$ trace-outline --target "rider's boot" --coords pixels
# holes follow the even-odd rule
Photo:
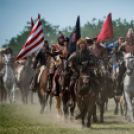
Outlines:
[[[34,93],[36,90],[35,85],[35,81],[33,77],[31,84],[30,83],[30,88]]]

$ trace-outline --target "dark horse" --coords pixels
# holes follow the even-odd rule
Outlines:
[[[99,83],[100,90],[96,91],[98,92],[96,95],[96,104],[99,106],[100,110],[100,116],[101,124],[104,120],[103,118],[104,112],[104,104],[107,103],[108,99],[109,98],[113,97],[113,83],[111,78],[110,78],[108,73],[106,64],[105,59],[101,58],[97,58],[96,56],[95,60],[96,59],[95,65],[96,77],[98,79]]]
[[[95,94],[94,87],[90,73],[89,63],[87,63],[87,65],[85,69],[82,68],[82,70],[84,70],[84,72],[82,71],[80,71],[80,73],[79,77],[76,82],[75,88],[75,92],[77,105],[80,111],[80,115],[76,117],[76,119],[80,117],[81,117],[82,123],[82,128],[83,128],[85,124],[84,120],[87,113],[88,116],[87,127],[90,127],[91,125],[90,121],[91,117],[94,113],[95,105]]]
[[[61,77],[62,81],[62,88],[63,94],[62,98],[63,106],[63,110],[65,119],[67,119],[69,115],[69,107],[70,109],[70,119],[72,120],[73,119],[75,106],[76,106],[75,101],[72,102],[71,100],[71,103],[74,103],[70,105],[70,100],[69,102],[70,98],[70,93],[69,88],[70,80],[72,72],[72,71],[68,69],[70,68],[67,68],[65,69],[64,70],[62,74],[62,79]],[[75,99],[75,93],[73,93],[74,97]]]

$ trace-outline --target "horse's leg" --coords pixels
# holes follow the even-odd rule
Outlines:
[[[118,113],[118,102],[117,98],[114,97],[115,104],[115,108],[114,113],[116,116]]]
[[[12,103],[11,94],[11,90],[7,88],[6,84],[5,87],[7,91],[7,96],[9,103]]]
[[[50,94],[49,106],[50,104],[50,112],[51,112],[52,100],[52,96]]]
[[[81,112],[82,114],[81,115],[82,123],[82,127],[83,129],[85,124],[84,120],[87,112],[87,108],[83,103],[82,106],[83,107]]]
[[[74,112],[76,106],[76,102],[74,100],[74,106],[70,108],[70,120],[73,120]]]
[[[31,104],[33,104],[33,92],[34,91],[30,90],[30,94],[31,100]]]
[[[91,117],[92,114],[89,112],[88,113],[88,118],[87,127],[90,128],[91,126],[91,121],[90,123]]]
[[[126,90],[125,92],[125,96],[128,107],[130,111],[131,116],[131,120],[134,124],[134,108],[133,108],[130,94],[126,93]]]
[[[48,103],[49,95],[50,94],[46,93],[46,97],[45,104],[45,112],[47,112],[48,108],[47,109]]]
[[[67,102],[68,101],[63,101],[63,108],[64,114],[64,118],[66,121],[69,115],[68,107]]]
[[[102,102],[100,106],[100,117],[101,123],[103,123],[103,119],[104,109],[104,102]]]
[[[13,87],[13,91],[12,89],[13,97],[13,104],[15,101],[15,92],[16,84],[14,82]]]
[[[38,90],[39,103],[40,101],[41,107],[40,113],[41,115],[44,111],[45,105],[45,100],[46,102],[45,98],[45,94],[43,89],[42,88],[39,92]]]
[[[105,109],[107,112],[108,110],[108,97],[107,100],[105,104],[106,104]]]
[[[61,107],[61,97],[59,96],[55,96],[56,102],[57,114],[57,118],[60,118],[58,117],[63,115]]]
[[[97,119],[96,112],[96,104],[94,102],[94,106],[93,115],[93,119],[94,123],[97,123]]]

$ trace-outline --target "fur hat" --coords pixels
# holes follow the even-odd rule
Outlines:
[[[132,38],[130,39],[134,38],[133,33],[133,32],[132,28],[130,28],[127,33],[126,38]]]
[[[78,45],[83,44],[87,45],[87,43],[86,39],[80,38],[77,42],[76,44]]]

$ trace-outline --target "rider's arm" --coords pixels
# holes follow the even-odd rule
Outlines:
[[[52,53],[50,51],[46,51],[46,53],[52,57],[54,57],[58,55],[59,54],[61,54],[61,51],[56,51]]]
[[[73,53],[73,55],[72,53],[68,59],[69,66],[71,66],[72,65],[72,61],[73,63],[76,59],[76,52]]]

